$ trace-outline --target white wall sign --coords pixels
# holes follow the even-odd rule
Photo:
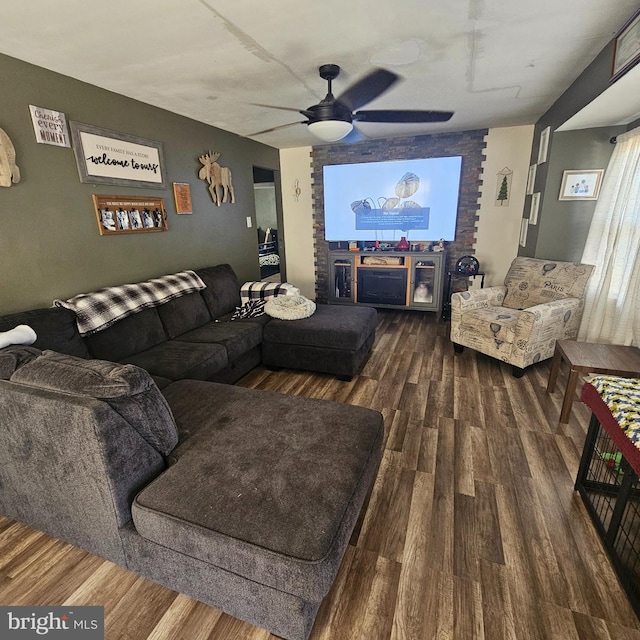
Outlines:
[[[81,182],[115,184],[153,188],[166,186],[164,180],[162,146],[159,142],[75,122],[71,122],[71,133]]]
[[[64,147],[71,147],[65,114],[61,112],[39,107],[33,105],[29,105],[36,139],[38,143],[47,144]]]

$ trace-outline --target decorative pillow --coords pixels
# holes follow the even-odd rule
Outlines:
[[[262,281],[249,281],[244,283],[240,289],[240,295],[242,304],[254,299],[262,299],[266,300],[272,297],[300,294],[300,290],[292,284],[287,282],[282,283],[278,282]]]
[[[265,313],[273,317],[286,320],[294,320],[309,317],[315,312],[316,308],[315,302],[299,294],[294,295],[289,295],[273,297],[268,300],[265,306]]]
[[[41,356],[34,359],[17,369],[11,377],[11,381],[51,391],[92,397],[104,401],[139,433],[142,438],[163,455],[168,455],[178,443],[178,433],[173,416],[165,399],[146,370],[130,364],[124,365],[101,360],[87,360],[51,351],[44,351]]]
[[[139,393],[147,389],[149,376],[146,371],[132,365],[123,365],[101,360],[85,360],[52,351],[46,349],[39,358],[23,371],[16,373],[11,380],[53,391],[89,396],[100,399],[110,399]]]
[[[230,320],[232,320],[257,317],[263,315],[266,302],[266,300],[255,299],[249,301],[240,307],[237,307]]]
[[[36,358],[41,354],[40,350],[32,347],[24,346],[10,346],[0,350],[0,379],[5,380],[9,380],[15,371],[24,364]]]

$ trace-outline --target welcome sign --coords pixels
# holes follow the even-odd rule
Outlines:
[[[106,130],[74,122],[70,122],[71,131],[81,182],[118,184],[129,186],[138,186],[154,188],[165,188],[163,165],[162,148],[161,143],[129,135]]]

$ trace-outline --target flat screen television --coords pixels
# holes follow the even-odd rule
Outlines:
[[[323,170],[325,239],[330,242],[355,241],[396,241],[405,235],[409,241],[453,241],[455,237],[462,160],[461,156],[335,165],[326,165]]]

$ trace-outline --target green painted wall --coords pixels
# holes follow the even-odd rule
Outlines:
[[[555,130],[587,105],[610,86],[611,66],[614,44],[613,39],[536,123],[530,160],[530,164],[537,163],[541,132],[548,126],[551,132],[547,161],[537,165],[534,191],[541,193],[538,224],[529,226],[526,247],[519,247],[519,255],[555,260],[580,261],[595,207],[596,201],[573,202],[557,201],[564,169],[606,169],[613,148],[608,139],[630,127],[605,127],[562,132]],[[531,196],[526,196],[524,208],[524,217],[529,218]]]
[[[13,140],[22,177],[21,182],[8,188],[0,188],[0,314],[51,304],[53,298],[64,298],[104,286],[137,281],[184,269],[230,262],[241,281],[259,278],[252,169],[255,165],[279,171],[279,150],[131,99],[98,88],[0,54],[0,126]],[[167,189],[150,189],[80,183],[73,149],[36,143],[29,110],[29,104],[65,112],[68,121],[77,121],[158,141],[163,144]],[[150,196],[163,197],[170,230],[164,232],[109,236],[100,236],[91,198],[92,194]],[[219,163],[232,169],[236,203],[214,206],[204,183],[198,179],[198,156],[210,150],[221,152]],[[171,182],[190,182],[194,215],[176,215]],[[247,228],[246,217],[252,217],[252,228]],[[148,89],[152,101],[153,86]]]
[[[624,132],[624,127],[604,127],[599,128],[560,132],[556,132],[553,139],[553,151],[549,157],[547,179],[542,197],[541,206],[544,212],[544,224],[540,224],[537,239],[536,257],[544,259],[560,259],[569,261],[580,262],[596,205],[596,201],[562,201],[558,200],[564,170],[597,169],[606,169],[614,147],[610,142],[611,137]]]

